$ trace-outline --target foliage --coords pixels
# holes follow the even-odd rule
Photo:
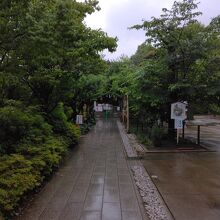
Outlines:
[[[133,91],[131,94],[131,106],[133,114],[139,117],[148,115],[148,119],[150,114],[152,117],[157,118],[163,110],[167,102],[167,76],[166,78],[167,68],[166,66],[162,61],[148,60],[145,64],[144,68],[140,71],[139,76],[136,80],[136,83],[133,84]]]
[[[31,142],[36,143],[43,142],[47,136],[51,134],[51,126],[45,122],[42,116],[38,114],[30,107],[26,109],[20,107],[10,106],[6,106],[0,109],[0,124],[1,122],[0,131],[0,141],[1,145],[0,152],[8,154],[15,153],[17,145],[25,139]]]
[[[163,127],[161,127],[156,124],[154,124],[151,130],[151,133],[150,138],[154,146],[159,147],[161,146],[161,142],[163,137],[164,137],[165,132]]]
[[[34,1],[30,0],[21,2],[15,1],[5,1],[1,2],[1,6],[0,15],[2,19],[1,28],[1,37],[3,36],[0,42],[1,46],[0,55],[0,82],[2,93],[1,102],[3,105],[5,98],[18,99],[41,107],[41,110],[50,114],[59,102],[68,102],[73,109],[77,107],[70,104],[71,100],[76,98],[79,100],[80,94],[75,91],[80,77],[90,74],[100,74],[106,69],[106,63],[98,53],[107,48],[111,53],[116,47],[116,39],[109,37],[102,30],[93,30],[87,27],[83,21],[87,14],[90,14],[97,9],[97,1],[88,1],[81,3],[76,1],[66,0],[51,1],[45,2],[38,0]],[[12,88],[12,78],[14,84]]]
[[[90,116],[92,116],[93,112],[93,102],[101,97],[105,94],[106,80],[104,75],[98,74],[89,74],[87,75],[83,75],[79,78],[78,83],[75,87],[74,90],[74,95],[72,103],[75,107],[75,114],[78,114],[83,112],[83,107],[86,103]]]
[[[71,122],[69,122],[67,117],[65,113],[63,103],[58,103],[57,107],[53,110],[52,115],[52,117],[53,129],[55,133],[62,135],[65,137],[69,144],[69,146],[78,143],[78,142],[80,135],[80,129],[75,125]]]
[[[135,54],[130,57],[132,58],[130,58],[132,62],[133,63],[138,66],[140,66],[144,65],[144,62],[149,59],[154,58],[156,54],[156,49],[152,46],[151,45],[146,43],[141,43],[143,44],[139,45]]]
[[[210,104],[209,108],[210,108],[211,113],[215,115],[220,115],[220,106],[216,104]]]
[[[31,161],[25,159],[22,155],[13,154],[9,156],[4,156],[0,158],[0,174],[1,172],[0,181],[0,209],[4,214],[12,212],[16,206],[17,206],[19,201],[23,195],[29,191],[34,189],[39,183],[40,176],[38,170],[34,169],[33,169]]]
[[[129,92],[129,88],[134,82],[136,75],[134,74],[135,66],[133,65],[128,57],[122,57],[116,61],[110,63],[109,68],[109,69],[106,75],[107,75],[106,95],[110,95],[109,94],[114,97],[120,97],[125,94],[128,94]]]
[[[33,167],[40,172],[41,172],[41,180],[42,180],[49,175],[50,175],[54,168],[58,167],[63,155],[64,155],[67,150],[68,146],[69,143],[63,138],[50,136],[43,144],[35,145],[32,144],[27,142],[20,145],[17,150],[17,153],[24,155],[25,157],[31,161]]]
[[[12,214],[13,210],[27,193],[38,186],[59,164],[68,147],[77,143],[80,136],[80,129],[73,124],[76,114],[81,111],[84,104],[88,106],[88,113],[92,115],[92,101],[103,94],[102,84],[105,80],[102,75],[108,66],[99,53],[106,49],[112,52],[116,49],[116,38],[108,37],[106,33],[101,30],[93,30],[85,25],[83,18],[99,9],[97,0],[81,2],[69,0],[51,0],[47,1],[35,0],[25,0],[21,1],[13,0],[2,0],[0,4],[0,124],[0,154],[1,158],[0,169],[0,208],[3,214]]]
[[[148,147],[151,147],[152,146],[152,142],[149,137],[145,134],[146,135],[139,133],[137,135],[137,139],[139,140],[141,144],[143,144]]]
[[[148,42],[152,44],[158,50],[157,54],[159,59],[164,60],[164,64],[167,65],[167,74],[166,76],[168,85],[167,90],[168,103],[174,102],[180,100],[189,99],[190,95],[188,92],[192,84],[190,80],[191,78],[191,67],[197,59],[202,58],[204,53],[204,46],[206,37],[204,28],[195,18],[202,13],[195,11],[198,5],[193,1],[184,0],[180,2],[174,2],[173,6],[171,10],[164,8],[163,13],[158,19],[153,17],[151,21],[146,21],[141,25],[133,26],[136,28],[143,28],[146,32],[146,36],[148,36]]]
[[[136,136],[138,141],[142,144],[147,147],[151,147],[152,145],[152,141],[150,139],[150,132],[151,132],[150,128],[147,127],[146,124],[144,125],[143,130],[139,129],[136,128],[134,124],[130,124],[130,128],[129,131],[130,133],[134,133]]]
[[[80,130],[82,134],[84,134],[88,133],[91,128],[96,122],[95,118],[91,118],[88,120],[80,126]]]
[[[140,45],[135,55],[131,56],[131,61],[138,65],[140,78],[136,79],[134,85],[129,88],[131,92],[132,111],[138,116],[149,117],[149,114],[154,115],[155,119],[159,118],[169,123],[169,128],[173,128],[173,124],[170,119],[170,104],[177,101],[183,101],[187,100],[190,106],[202,106],[202,103],[206,103],[206,107],[211,106],[210,103],[215,104],[219,103],[219,88],[220,83],[219,72],[219,66],[220,62],[219,55],[220,49],[219,30],[219,16],[213,19],[207,27],[197,22],[197,18],[201,13],[197,11],[198,3],[190,0],[175,1],[171,10],[164,8],[162,14],[157,18],[153,17],[150,21],[145,21],[140,25],[133,26],[133,28],[145,30],[148,44],[144,44]]]
[[[9,156],[4,156],[0,157],[0,170],[1,174],[0,179],[0,207],[3,213],[8,215],[12,215],[15,208],[19,205],[19,201],[22,200],[25,195],[40,185],[44,179],[50,175],[54,169],[59,166],[62,157],[66,151],[68,146],[65,141],[60,138],[50,137],[41,145],[35,145],[28,143],[24,143],[20,145],[17,149],[17,154],[12,154]]]

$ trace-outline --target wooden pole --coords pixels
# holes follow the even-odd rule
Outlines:
[[[197,144],[200,145],[200,125],[198,125],[197,132]]]
[[[128,95],[126,95],[126,101],[127,107],[126,105],[127,109],[126,107],[127,113],[127,132],[129,132],[129,102]]]
[[[177,127],[177,146],[179,143],[179,129]]]
[[[185,121],[183,121],[182,136],[183,140],[185,137]]]
[[[125,100],[123,96],[122,105],[122,121],[124,125],[125,120],[125,116],[124,112]]]

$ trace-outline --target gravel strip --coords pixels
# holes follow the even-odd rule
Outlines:
[[[135,181],[138,188],[141,196],[143,200],[145,208],[150,219],[153,220],[169,220],[173,219],[172,216],[169,211],[165,204],[156,188],[148,174],[143,166],[133,166],[132,169],[134,176]]]
[[[121,122],[117,121],[117,125],[122,139],[125,149],[126,152],[128,157],[131,158],[137,158],[138,156],[136,152],[131,145],[128,137],[125,131]]]

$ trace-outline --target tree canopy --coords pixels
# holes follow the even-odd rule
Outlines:
[[[156,52],[155,58],[151,62],[149,59],[145,63],[147,67],[150,64],[155,65],[155,60],[158,60],[156,64],[153,68],[153,76],[165,82],[161,83],[164,87],[161,93],[166,94],[163,99],[168,105],[172,102],[186,100],[193,105],[195,103],[202,100],[207,103],[212,101],[218,104],[217,97],[220,79],[219,76],[219,68],[216,68],[216,64],[219,65],[219,53],[220,49],[219,44],[219,16],[213,19],[207,27],[203,25],[196,19],[202,13],[197,10],[199,4],[195,1],[184,0],[179,2],[176,0],[170,10],[164,8],[160,17],[158,18],[153,17],[150,21],[145,21],[140,25],[133,26],[133,28],[139,29],[141,28],[145,30],[147,39],[146,40],[150,46],[144,46],[147,47],[154,47]],[[165,71],[164,75],[160,70],[161,75],[158,77],[157,73],[158,65]],[[145,77],[152,82],[152,86],[156,86],[154,81],[151,81],[149,77]],[[136,55],[131,58],[140,54],[140,50],[138,50]],[[216,89],[214,95],[213,90],[214,86]],[[146,89],[147,94],[150,89]],[[150,74],[151,70],[147,72]],[[149,54],[149,52],[144,54]]]
[[[14,0],[1,0],[0,5],[0,125],[0,216],[12,215],[23,196],[40,185],[45,178],[58,166],[66,149],[77,143],[80,135],[80,130],[75,124],[75,116],[84,110],[85,103],[87,124],[93,123],[92,112],[93,100],[102,95],[102,84],[105,80],[103,74],[109,65],[102,58],[101,53],[105,48],[111,52],[115,51],[118,39],[110,37],[101,30],[94,30],[86,26],[84,19],[87,15],[99,9],[97,0],[89,0],[81,3],[74,0],[26,0],[22,1]]]

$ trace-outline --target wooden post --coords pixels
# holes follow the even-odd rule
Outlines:
[[[177,146],[179,143],[179,129],[177,127]]]
[[[200,145],[200,125],[198,125],[197,134],[197,144]]]
[[[124,122],[124,113],[123,109],[124,103],[124,99],[122,99],[121,104],[120,108],[121,106],[121,117],[123,124]]]
[[[185,121],[183,121],[182,136],[183,140],[185,137]]]
[[[127,129],[127,132],[129,132],[129,104],[128,95],[126,95],[126,108],[127,122],[127,127],[126,125]]]

